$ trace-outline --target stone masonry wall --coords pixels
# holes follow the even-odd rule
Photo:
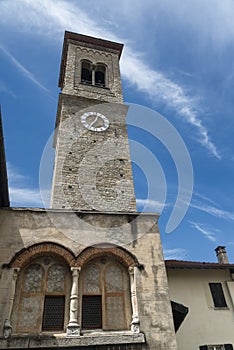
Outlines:
[[[98,47],[70,40],[68,46],[63,88],[60,96],[56,124],[56,154],[53,183],[51,207],[81,210],[116,211],[136,211],[136,207],[132,173],[126,125],[127,106],[122,105],[122,92],[119,65],[119,53],[107,48]],[[83,60],[87,60],[94,65],[104,64],[106,68],[106,87],[97,87],[81,83],[81,66]],[[96,132],[85,129],[81,122],[81,116],[86,112],[99,112],[109,119],[110,125],[106,131]]]
[[[159,234],[157,226],[157,216],[150,214],[139,215],[127,214],[77,213],[55,210],[48,211],[33,209],[0,209],[0,257],[1,261],[0,302],[0,329],[2,329],[4,320],[7,316],[12,278],[12,270],[6,267],[15,254],[25,248],[41,242],[54,242],[65,247],[76,256],[87,246],[108,242],[121,246],[135,256],[140,263],[140,267],[137,271],[136,289],[139,306],[140,325],[141,331],[145,334],[147,347],[143,346],[142,349],[176,350],[175,338],[171,308],[168,293],[168,287]]]
[[[89,210],[94,209],[100,211],[136,211],[136,206],[128,140],[128,136],[126,126],[126,120],[127,106],[122,104],[108,103],[97,103],[93,100],[63,94],[60,96],[59,119],[59,124],[57,133],[56,154],[51,207],[56,208],[70,208],[78,210]],[[81,122],[81,116],[88,111],[92,111],[99,112],[110,120],[108,129],[102,132],[94,132],[86,129]]]
[[[64,82],[62,93],[108,102],[113,102],[120,103],[123,101],[119,65],[118,53],[107,49],[103,50],[84,46],[79,43],[70,41],[68,49]],[[87,60],[91,62],[95,65],[102,62],[106,67],[107,74],[106,79],[107,83],[105,88],[86,85],[81,83],[81,64],[82,60]]]

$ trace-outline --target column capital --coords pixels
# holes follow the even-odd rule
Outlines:
[[[72,276],[73,275],[74,275],[78,274],[78,276],[81,270],[81,267],[71,267]]]
[[[15,279],[16,280],[20,271],[20,268],[13,268],[13,277],[12,275],[13,279]]]

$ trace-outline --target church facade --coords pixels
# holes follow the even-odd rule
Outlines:
[[[56,151],[51,201],[51,207],[47,209],[25,208],[9,208],[6,187],[2,181],[6,179],[6,174],[1,175],[0,244],[1,273],[0,298],[0,349],[21,349],[25,348],[44,349],[56,348],[87,349],[150,349],[173,350],[177,349],[165,267],[161,245],[157,213],[137,213],[126,124],[127,107],[123,103],[119,63],[123,45],[116,43],[65,31],[59,82],[60,92],[54,139],[54,146]],[[0,152],[0,161],[4,161],[4,152]]]

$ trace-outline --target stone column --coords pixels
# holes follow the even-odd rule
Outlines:
[[[95,65],[92,65],[92,85],[95,85]]]
[[[131,294],[132,315],[131,330],[131,331],[135,333],[139,333],[140,331],[140,324],[138,310],[138,305],[136,293],[136,268],[134,267],[129,267],[130,282]]]
[[[71,268],[72,274],[72,285],[70,299],[70,317],[69,322],[67,328],[67,336],[74,336],[72,337],[80,336],[80,326],[78,322],[78,284],[80,269],[80,267],[73,267]]]
[[[9,303],[7,317],[4,322],[3,331],[4,338],[6,338],[6,339],[10,337],[12,333],[11,317],[12,313],[14,300],[15,296],[16,284],[18,276],[19,270],[21,269],[17,268],[14,268],[13,271],[12,277],[12,281],[9,292]]]

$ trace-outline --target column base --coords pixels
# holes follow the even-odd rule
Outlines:
[[[7,339],[11,337],[12,331],[12,327],[10,321],[11,320],[6,319],[4,323],[3,330],[3,335],[5,339]]]
[[[66,336],[69,337],[76,337],[80,336],[80,328],[79,324],[74,322],[75,323],[71,322],[67,325],[67,329]]]
[[[140,333],[140,323],[138,318],[136,317],[135,319],[134,317],[131,323],[131,331],[134,333]]]

